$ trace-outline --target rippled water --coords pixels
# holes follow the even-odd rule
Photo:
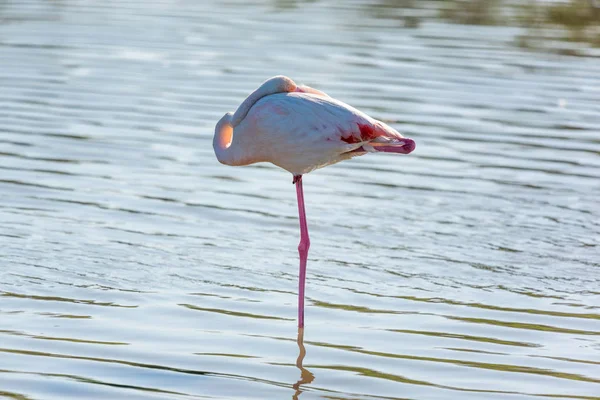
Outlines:
[[[600,398],[600,64],[597,51],[578,44],[581,57],[516,48],[517,28],[455,25],[433,19],[435,2],[422,2],[413,10],[379,7],[365,1],[146,2],[36,1],[0,2],[0,399],[469,399]],[[304,179],[311,244],[308,267],[306,324],[303,346],[297,343],[296,308],[298,226],[295,193],[289,174],[268,164],[235,169],[217,164],[211,145],[214,123],[266,78],[279,73],[323,90],[385,121],[419,143],[411,156],[368,155],[308,174]],[[423,18],[411,29],[396,17],[398,10]]]

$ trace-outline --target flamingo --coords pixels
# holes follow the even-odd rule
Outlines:
[[[269,162],[290,172],[296,187],[300,227],[300,242],[298,248],[300,260],[298,302],[298,327],[304,329],[304,300],[307,257],[310,245],[305,208],[302,181],[303,175],[315,170],[344,160],[374,152],[407,154],[415,150],[415,141],[403,136],[391,127],[340,101],[332,98],[323,92],[304,85],[297,85],[290,77],[276,76],[265,81],[243,101],[234,113],[228,112],[216,124],[213,145],[216,157],[220,163],[232,166],[239,166],[262,162]]]

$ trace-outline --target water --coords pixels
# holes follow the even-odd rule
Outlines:
[[[545,47],[571,46],[578,57],[516,46],[520,28],[458,25],[435,18],[438,2],[418,2],[403,13],[421,18],[413,29],[394,16],[399,10],[361,1],[147,2],[93,1],[0,1],[0,399],[474,399],[600,399],[600,67],[597,50],[581,44],[558,42]],[[298,221],[295,194],[289,173],[266,164],[234,169],[217,163],[212,150],[213,125],[264,80],[279,73],[314,86],[379,118],[417,141],[417,150],[409,156],[368,155],[308,174],[304,183],[312,245],[309,253],[306,322],[303,346],[297,344],[296,309]]]

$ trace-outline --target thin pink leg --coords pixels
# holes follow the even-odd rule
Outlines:
[[[306,269],[308,252],[310,245],[310,241],[308,232],[304,201],[302,182],[302,176],[299,175],[294,177],[294,182],[296,186],[298,204],[300,228],[301,239],[298,248],[300,260],[299,279],[298,308],[298,324],[299,328],[304,328],[304,307],[305,287]]]

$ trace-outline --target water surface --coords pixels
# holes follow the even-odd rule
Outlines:
[[[521,28],[455,24],[435,18],[438,2],[419,2],[410,10],[364,1],[229,1],[26,1],[0,3],[0,397],[11,399],[524,399],[600,399],[600,65],[597,51],[582,44],[555,44],[576,48],[578,57],[515,46]],[[308,263],[305,356],[297,342],[296,309],[298,221],[295,194],[289,173],[265,164],[236,169],[218,164],[212,150],[213,124],[266,78],[282,73],[366,111],[417,141],[417,150],[409,156],[364,156],[311,173],[304,178],[311,246]],[[419,17],[417,25],[395,17],[398,12]]]

